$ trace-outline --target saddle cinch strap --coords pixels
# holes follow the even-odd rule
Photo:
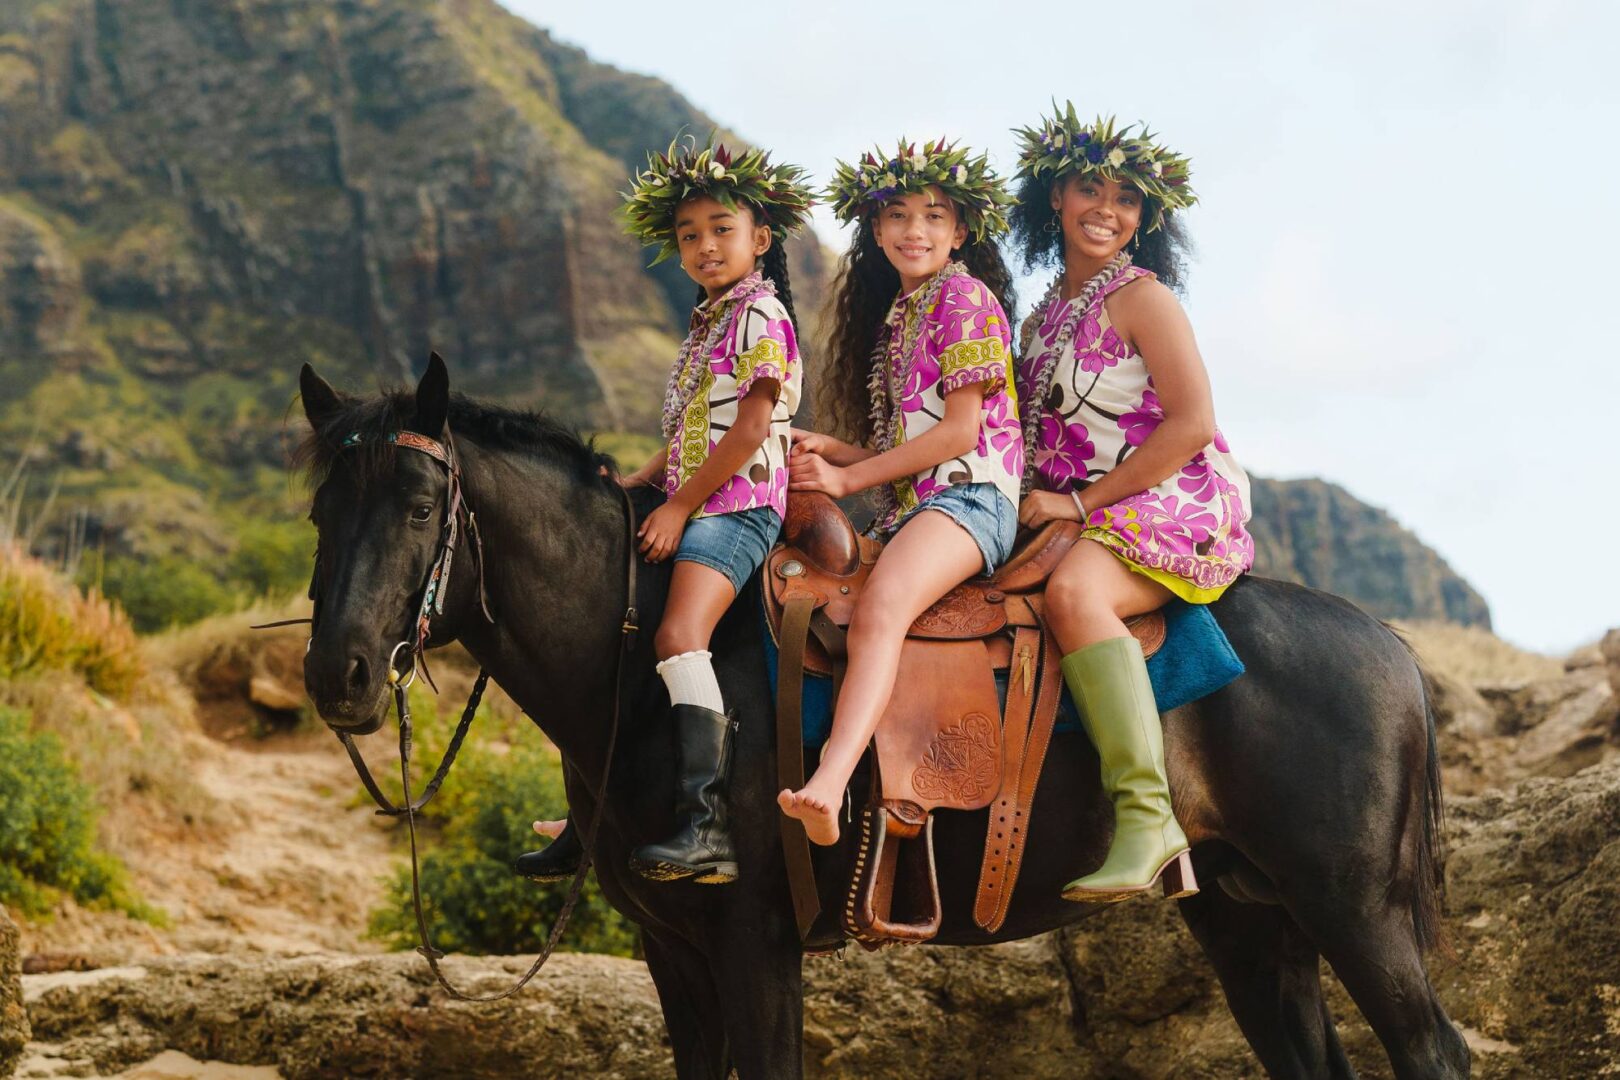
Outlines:
[[[1025,848],[1034,796],[1062,695],[1058,648],[1040,623],[1041,593],[1047,576],[1079,538],[1079,526],[1065,521],[1039,530],[994,577],[970,579],[950,592],[914,622],[901,654],[896,690],[874,736],[874,780],[861,820],[860,850],[843,915],[844,930],[865,944],[927,941],[937,932],[941,917],[932,843],[931,811],[938,808],[974,810],[992,805],[974,914],[977,924],[994,933],[1006,917]],[[784,544],[767,559],[765,601],[768,623],[779,644],[778,717],[779,782],[795,789],[804,783],[800,697],[805,673],[842,677],[843,632],[881,547],[856,535],[843,513],[827,497],[794,495],[789,501]],[[783,836],[800,935],[807,936],[819,910],[807,840],[797,822],[784,817]],[[1132,627],[1148,653],[1163,641],[1163,619],[1154,615]],[[998,700],[996,673],[1007,672],[1005,709]]]

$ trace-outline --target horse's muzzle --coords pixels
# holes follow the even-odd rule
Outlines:
[[[324,722],[339,734],[365,735],[377,731],[386,718],[388,698],[387,686],[381,676],[382,666],[370,661],[362,652],[354,651],[345,656],[343,650],[326,651],[315,647],[306,654],[304,665],[305,688]]]

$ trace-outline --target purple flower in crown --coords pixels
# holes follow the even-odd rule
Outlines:
[[[1145,390],[1140,405],[1134,410],[1121,415],[1119,425],[1124,433],[1126,441],[1131,447],[1140,447],[1163,420],[1162,407],[1156,393],[1152,390]]]
[[[1103,159],[1105,151],[1101,144],[1092,143],[1085,148],[1084,155],[1089,162],[1093,164],[1099,164]]]

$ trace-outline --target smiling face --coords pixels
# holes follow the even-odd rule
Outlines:
[[[898,195],[890,199],[877,211],[872,223],[876,241],[901,277],[902,293],[909,293],[940,271],[967,238],[967,228],[955,206],[936,185],[923,192]]]
[[[1068,263],[1106,263],[1129,243],[1142,223],[1145,208],[1143,195],[1136,187],[1094,175],[1069,177],[1053,189],[1051,205],[1060,218],[1065,242],[1065,258]]]
[[[682,202],[676,209],[675,228],[681,264],[686,273],[704,289],[710,299],[719,297],[754,269],[756,259],[768,250],[772,240],[769,227],[755,224],[752,212],[743,206],[734,211],[708,195],[699,195]]]

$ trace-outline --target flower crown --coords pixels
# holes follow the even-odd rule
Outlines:
[[[676,208],[687,198],[706,194],[732,210],[746,202],[779,242],[800,229],[808,222],[808,210],[815,198],[812,189],[802,181],[806,171],[794,165],[772,165],[767,152],[756,148],[737,155],[712,137],[701,149],[690,136],[684,146],[673,140],[664,154],[648,154],[648,168],[634,176],[631,192],[625,193],[620,215],[626,231],[646,244],[662,245],[652,265],[679,254],[674,225]]]
[[[970,157],[969,151],[941,139],[923,144],[921,152],[902,138],[892,158],[865,152],[856,166],[839,161],[827,192],[837,219],[848,224],[898,194],[923,192],[930,186],[938,186],[946,196],[963,209],[965,222],[976,242],[1004,233],[1008,229],[1007,210],[1015,201],[1003,182],[988,169],[986,156]]]
[[[1089,127],[1081,124],[1070,101],[1063,110],[1054,106],[1054,118],[1042,117],[1039,127],[1016,130],[1021,143],[1019,176],[1035,178],[1049,172],[1053,179],[1072,173],[1081,175],[1099,174],[1108,179],[1136,186],[1147,198],[1149,212],[1146,232],[1159,228],[1163,212],[1191,207],[1198,199],[1189,185],[1190,160],[1155,143],[1154,136],[1143,127],[1140,134],[1132,134],[1135,124],[1116,130],[1114,117],[1097,118]]]

